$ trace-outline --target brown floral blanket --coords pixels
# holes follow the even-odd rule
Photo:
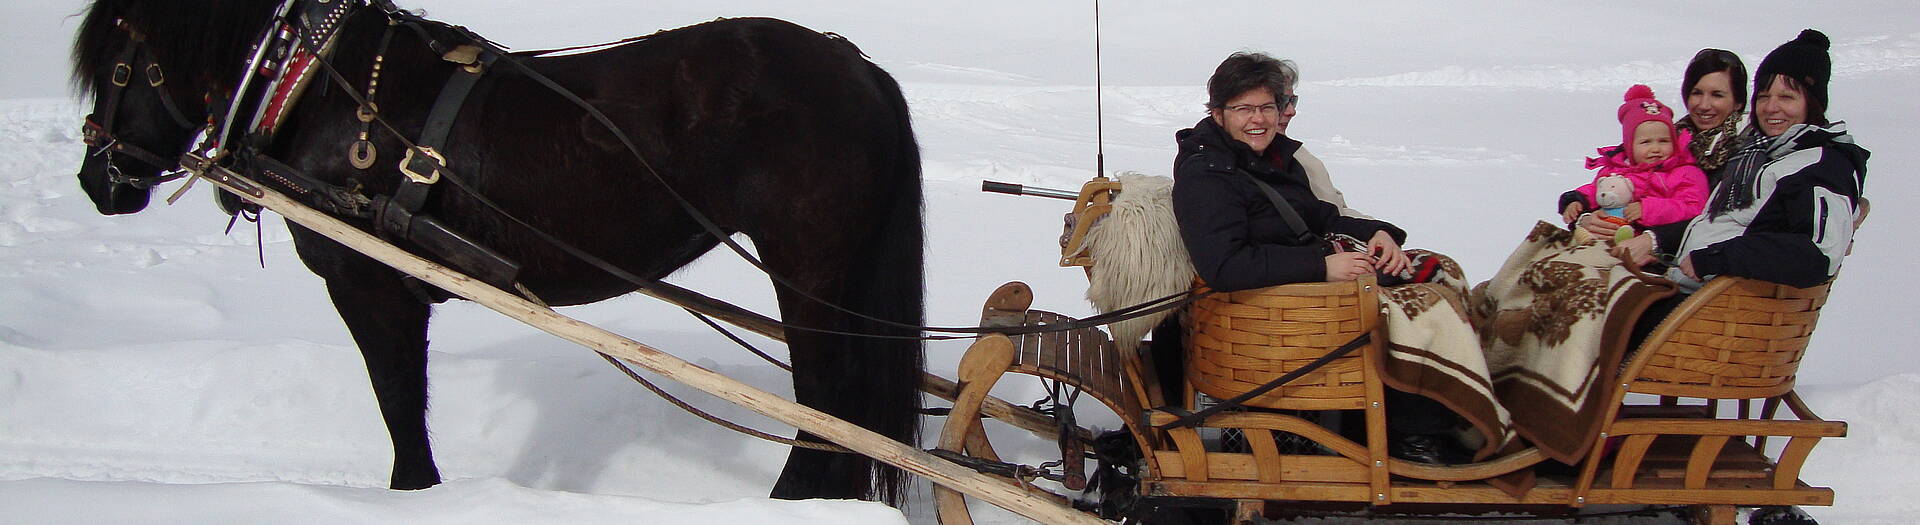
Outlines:
[[[1540,221],[1492,279],[1475,287],[1469,296],[1469,314],[1480,337],[1496,397],[1512,416],[1513,429],[1555,460],[1577,463],[1593,444],[1604,409],[1606,386],[1613,384],[1633,325],[1649,303],[1673,294],[1672,286],[1651,284],[1632,276],[1608,251],[1608,245],[1599,239],[1577,244],[1568,230]]]
[[[1386,287],[1380,295],[1384,307],[1388,348],[1383,381],[1394,389],[1419,394],[1439,402],[1464,418],[1487,439],[1476,455],[1483,458],[1496,453],[1510,443],[1514,434],[1510,414],[1499,402],[1479,338],[1474,332],[1464,299],[1467,295],[1463,273],[1457,263],[1444,256],[1421,250],[1407,250],[1408,255],[1416,259],[1430,257],[1438,261],[1440,269],[1429,282]]]

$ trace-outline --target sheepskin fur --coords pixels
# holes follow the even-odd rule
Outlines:
[[[1090,286],[1086,296],[1100,312],[1107,312],[1185,291],[1191,287],[1195,272],[1181,238],[1172,208],[1172,179],[1124,171],[1115,177],[1123,186],[1113,201],[1111,212],[1090,228],[1085,241],[1095,262],[1089,275]],[[1147,334],[1173,311],[1169,310],[1111,324],[1108,328],[1117,347],[1123,351],[1133,352]]]

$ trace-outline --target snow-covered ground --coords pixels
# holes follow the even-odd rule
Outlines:
[[[278,219],[229,233],[205,191],[133,216],[99,217],[73,178],[83,150],[77,132],[85,108],[66,96],[64,62],[80,1],[52,0],[0,6],[0,256],[0,504],[7,522],[30,523],[696,523],[931,523],[932,507],[925,485],[905,512],[861,502],[783,502],[764,499],[786,451],[709,425],[652,397],[584,350],[465,302],[440,306],[433,324],[431,429],[446,484],[420,492],[384,491],[390,452],[358,355],[315,278],[300,264]],[[1867,194],[1879,203],[1837,285],[1800,378],[1802,394],[1823,416],[1851,423],[1850,437],[1821,443],[1802,478],[1837,490],[1836,506],[1811,510],[1827,523],[1905,523],[1920,510],[1903,478],[1920,469],[1920,359],[1911,356],[1916,275],[1901,258],[1916,212],[1900,205],[1914,196],[1916,85],[1920,85],[1920,8],[1903,1],[1814,8],[1789,1],[1701,6],[1646,1],[1572,5],[1401,2],[1322,5],[1230,1],[1189,8],[1137,0],[1104,2],[1105,151],[1108,169],[1168,173],[1174,132],[1200,118],[1206,74],[1230,51],[1255,48],[1298,61],[1307,77],[1292,133],[1325,160],[1354,206],[1406,227],[1414,245],[1453,254],[1475,279],[1486,279],[1558,193],[1587,180],[1579,159],[1618,135],[1612,113],[1626,85],[1647,82],[1672,104],[1684,61],[1703,46],[1733,49],[1752,65],[1803,27],[1821,28],[1834,39],[1833,110],[1874,154]],[[772,15],[847,36],[904,82],[926,161],[929,236],[929,322],[967,325],[992,287],[1012,279],[1035,285],[1039,307],[1085,315],[1080,272],[1053,266],[1061,201],[981,194],[981,179],[1074,189],[1093,173],[1095,142],[1091,3],[988,0],[962,3],[721,1],[669,6],[598,0],[542,6],[499,0],[403,1],[522,49],[602,41],[727,16]],[[747,355],[671,307],[637,296],[564,311],[774,392],[788,392],[782,372]],[[771,314],[770,288],[730,255],[716,252],[670,280]],[[779,433],[791,429],[675,384],[668,388],[723,416]],[[1046,446],[1017,432],[995,432],[1016,461],[1043,462]],[[929,366],[950,377],[963,345],[931,344]],[[1023,383],[1002,389],[1007,399],[1031,400],[1039,390]],[[980,508],[983,523],[1016,523],[1018,516]]]

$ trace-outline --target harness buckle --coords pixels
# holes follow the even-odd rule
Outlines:
[[[146,69],[146,73],[150,87],[158,88],[164,84],[165,80],[163,71],[158,63],[150,63]]]
[[[131,75],[131,68],[129,64],[123,62],[115,64],[111,77],[111,83],[118,87],[127,87],[129,83]]]
[[[407,149],[399,165],[399,170],[412,181],[423,184],[434,184],[440,179],[440,168],[446,165],[445,158],[431,147],[425,146],[420,146]],[[423,153],[424,158],[415,158],[416,151]],[[422,164],[417,171],[415,165],[416,163]],[[424,176],[420,171],[427,171]]]

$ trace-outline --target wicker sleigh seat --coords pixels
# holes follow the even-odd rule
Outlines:
[[[1600,437],[1618,441],[1619,447],[1609,460],[1604,447],[1596,447],[1583,469],[1577,486],[1597,491],[1631,490],[1637,487],[1658,487],[1752,499],[1748,504],[1832,504],[1830,489],[1809,487],[1797,477],[1814,445],[1822,438],[1846,436],[1846,423],[1822,420],[1793,392],[1796,375],[1832,283],[1804,289],[1738,277],[1719,277],[1709,283],[1674,310],[1626,362]],[[1769,454],[1768,437],[1786,438],[1787,442],[1777,455]],[[1633,403],[1629,393],[1659,396],[1658,403]],[[1737,414],[1720,414],[1721,400],[1733,400],[1738,406]],[[1775,419],[1777,408],[1785,403],[1795,419]],[[1749,407],[1754,400],[1764,405],[1756,415]],[[1682,399],[1702,400],[1703,404],[1681,404]]]
[[[1359,336],[1374,331],[1381,322],[1373,282],[1350,282],[1306,283],[1216,294],[1200,299],[1190,306],[1186,334],[1186,378],[1194,389],[1220,400],[1236,397],[1306,365]],[[1370,376],[1364,353],[1353,353],[1335,360],[1282,386],[1245,402],[1250,407],[1299,410],[1337,410],[1366,408]]]

